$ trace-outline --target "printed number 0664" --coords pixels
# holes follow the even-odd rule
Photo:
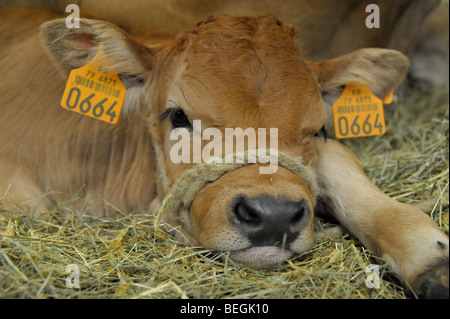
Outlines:
[[[338,120],[338,127],[340,135],[344,137],[350,133],[354,136],[362,135],[360,130],[362,130],[363,135],[370,135],[373,129],[379,129],[379,134],[382,134],[383,125],[379,121],[379,114],[376,114],[375,120],[373,126],[370,120],[371,114],[368,114],[361,125],[358,121],[360,116],[358,114],[350,124],[346,117],[340,117]]]
[[[70,90],[67,96],[66,104],[67,108],[72,110],[78,108],[81,113],[86,114],[92,110],[91,114],[97,118],[103,116],[105,109],[105,103],[109,100],[106,98],[102,99],[102,100],[93,106],[92,107],[91,99],[95,97],[95,94],[93,93],[85,98],[80,102],[81,92],[79,88],[73,86]],[[106,115],[110,116],[110,122],[112,122],[117,115],[113,109],[117,103],[116,100],[106,111]]]

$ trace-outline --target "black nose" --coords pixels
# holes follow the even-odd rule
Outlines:
[[[287,245],[295,239],[299,234],[308,215],[310,214],[310,209],[304,200],[296,201],[277,198],[267,195],[251,198],[244,196],[239,196],[233,202],[231,209],[234,216],[234,221],[243,234],[250,240],[253,246],[271,246],[276,245],[281,247]]]

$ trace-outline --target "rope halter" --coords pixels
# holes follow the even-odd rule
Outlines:
[[[181,219],[184,225],[190,227],[189,214],[192,204],[200,191],[207,185],[216,181],[227,173],[248,165],[259,164],[277,163],[277,165],[287,169],[301,178],[307,185],[312,195],[313,205],[319,193],[317,176],[310,164],[305,165],[302,156],[292,156],[287,153],[273,149],[267,149],[249,150],[225,155],[223,158],[212,158],[207,161],[198,164],[188,169],[177,179],[169,190],[167,188],[168,178],[165,171],[163,154],[159,145],[155,144],[155,147],[158,172],[161,178],[166,195],[157,216],[157,221],[159,221],[163,213]],[[263,158],[258,154],[264,154]]]

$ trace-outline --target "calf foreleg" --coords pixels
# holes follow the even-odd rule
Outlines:
[[[386,260],[393,271],[413,289],[419,296],[432,297],[448,297],[449,275],[449,239],[437,226],[429,216],[413,206],[397,202],[386,195],[371,183],[363,171],[357,159],[347,148],[335,141],[328,140],[318,142],[318,154],[317,171],[321,193],[321,199],[331,214],[376,255]]]

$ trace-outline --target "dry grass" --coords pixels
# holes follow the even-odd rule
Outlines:
[[[86,211],[83,218],[69,206],[62,206],[48,213],[46,221],[33,219],[23,214],[0,210],[0,298],[383,298],[390,299],[405,298],[405,292],[385,266],[381,266],[382,279],[380,289],[366,288],[366,266],[377,261],[355,238],[347,235],[336,239],[329,238],[318,244],[309,252],[291,259],[281,268],[271,271],[259,271],[235,266],[225,253],[218,253],[199,248],[184,247],[161,231],[153,232],[153,217],[144,215],[129,216],[121,211],[117,220],[88,217]],[[436,198],[431,204],[431,215],[448,234],[448,202],[440,196],[448,187],[449,173],[448,150],[448,97],[445,93],[431,96],[418,95],[400,98],[393,110],[386,115],[388,128],[385,136],[344,141],[357,154],[370,178],[390,196],[400,201],[416,204],[431,198]],[[81,272],[79,289],[66,287],[67,265],[77,265]],[[317,229],[328,225],[322,220],[316,220]]]

